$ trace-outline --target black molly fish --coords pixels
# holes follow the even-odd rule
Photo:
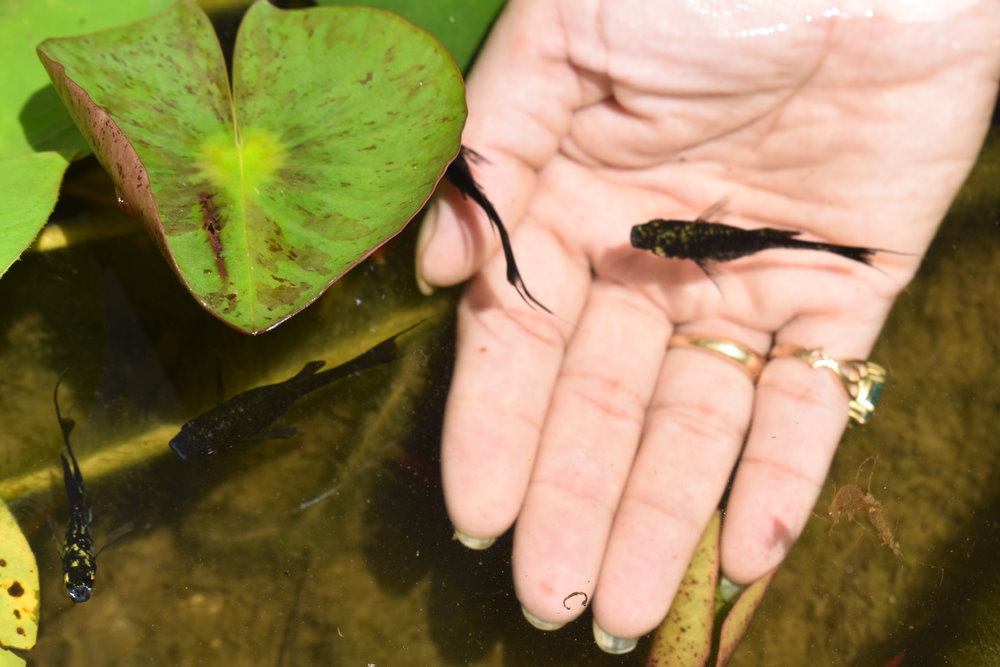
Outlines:
[[[801,240],[796,238],[801,232],[771,228],[746,229],[706,220],[722,209],[723,201],[712,206],[694,221],[656,219],[643,224],[633,226],[631,232],[631,245],[636,248],[648,250],[659,256],[677,259],[691,259],[708,275],[710,264],[729,261],[765,250],[779,248],[827,251],[870,266],[870,258],[877,252],[893,252],[872,248]]]
[[[96,576],[96,560],[90,528],[92,520],[92,513],[87,498],[83,478],[71,446],[69,436],[75,425],[74,421],[61,415],[58,402],[58,389],[61,382],[57,382],[54,394],[55,409],[69,458],[60,452],[70,513],[62,555],[65,585],[73,602],[78,603],[86,602],[90,599]]]
[[[250,389],[235,396],[184,424],[179,432],[169,443],[171,448],[180,459],[185,460],[210,456],[241,442],[274,438],[289,438],[295,433],[295,426],[271,431],[266,430],[275,422],[301,397],[336,380],[395,360],[398,356],[395,340],[421,323],[418,322],[383,341],[352,359],[326,371],[316,372],[325,365],[324,361],[309,361],[298,374],[283,382]]]
[[[537,307],[550,314],[553,312],[531,295],[523,281],[514,256],[508,233],[496,210],[472,175],[468,160],[478,161],[483,159],[479,154],[463,145],[455,159],[451,162],[444,175],[465,197],[470,198],[483,210],[499,235],[507,267],[507,279],[524,301],[531,307]]]

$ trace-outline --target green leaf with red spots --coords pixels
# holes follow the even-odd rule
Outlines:
[[[697,547],[667,616],[654,633],[651,651],[647,662],[647,666],[662,666],[691,667],[704,665],[710,656],[711,649],[716,586],[718,578],[719,557],[720,513],[716,510]]]
[[[730,661],[773,577],[774,571],[745,588],[719,578],[720,554],[721,512],[715,511],[697,547],[667,616],[655,631],[647,666],[700,667],[709,664],[722,667]]]
[[[0,598],[0,646],[5,648],[30,649],[35,645],[39,619],[39,582],[38,571],[34,555],[16,520],[4,502],[0,499]],[[0,663],[6,664],[17,657],[0,650]]]
[[[38,51],[60,97],[116,184],[127,207],[144,220],[187,288],[209,311],[236,328],[255,333],[271,329],[316,299],[331,283],[398,232],[423,205],[458,149],[466,112],[462,77],[447,51],[428,33],[394,14],[364,7],[323,7],[283,12],[260,0],[248,12],[236,36],[231,87],[217,38],[205,14],[191,0],[183,0],[153,18],[91,35],[43,42]]]

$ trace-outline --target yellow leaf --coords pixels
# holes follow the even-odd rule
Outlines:
[[[719,557],[720,513],[716,510],[703,535],[667,616],[655,632],[647,665],[651,667],[665,665],[689,667],[700,667],[706,663],[711,652],[714,617],[715,593],[717,584]]]
[[[4,503],[0,500],[0,595],[3,603],[0,607],[0,646],[22,649],[31,649],[36,641],[39,611],[39,577],[34,555],[16,520]],[[8,662],[12,654],[0,653],[0,665],[19,664]]]

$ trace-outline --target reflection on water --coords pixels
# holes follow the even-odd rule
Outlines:
[[[185,292],[143,232],[73,244],[72,249],[27,254],[0,282],[0,350],[1,494],[10,501],[38,556],[42,590],[42,615],[38,646],[28,657],[38,665],[224,664],[265,665],[537,664],[541,665],[642,664],[642,650],[625,659],[605,656],[593,646],[588,619],[557,633],[542,634],[525,624],[512,592],[509,537],[487,552],[471,552],[452,540],[439,485],[437,447],[451,354],[453,292],[426,299],[412,286],[413,229],[345,278],[317,303],[273,332],[253,338],[236,332],[211,317]],[[294,438],[243,444],[206,460],[178,461],[166,445],[182,423],[215,403],[217,368],[228,397],[251,386],[287,378],[313,358],[337,364],[424,317],[431,319],[401,340],[401,360],[335,383],[299,400],[279,424],[299,427]],[[114,529],[133,521],[136,527],[100,554],[94,595],[88,603],[74,606],[63,587],[58,549],[67,514],[58,458],[61,440],[51,401],[53,383],[65,371],[60,405],[77,421],[74,442],[95,514],[95,542],[99,548]],[[83,214],[116,221],[117,212],[100,206]]]

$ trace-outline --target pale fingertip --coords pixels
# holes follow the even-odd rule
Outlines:
[[[740,585],[749,585],[780,565],[788,554],[799,535],[775,517],[766,517],[756,521],[749,520],[745,515],[734,516],[733,525],[737,526],[745,521],[747,533],[741,534],[723,529],[721,540],[721,564],[726,576],[734,583]]]
[[[609,654],[617,655],[629,653],[635,649],[638,642],[638,638],[624,638],[613,635],[602,629],[594,618],[593,625],[593,631],[595,642],[602,651]]]
[[[495,538],[479,538],[467,535],[455,529],[454,534],[454,539],[455,539],[468,548],[475,550],[485,550],[495,543]]]
[[[415,279],[416,285],[421,294],[425,296],[432,296],[435,290],[433,286],[432,286],[423,279],[420,269],[420,265],[419,261],[416,265],[415,274]]]
[[[544,631],[553,631],[561,628],[566,624],[559,622],[549,622],[541,619],[527,611],[527,609],[522,606],[521,608],[523,616],[534,628]]]
[[[437,224],[438,208],[436,201],[428,205],[423,218],[416,245],[415,279],[418,290],[427,297],[433,294],[434,288],[424,279],[424,259],[427,247],[432,241]]]

